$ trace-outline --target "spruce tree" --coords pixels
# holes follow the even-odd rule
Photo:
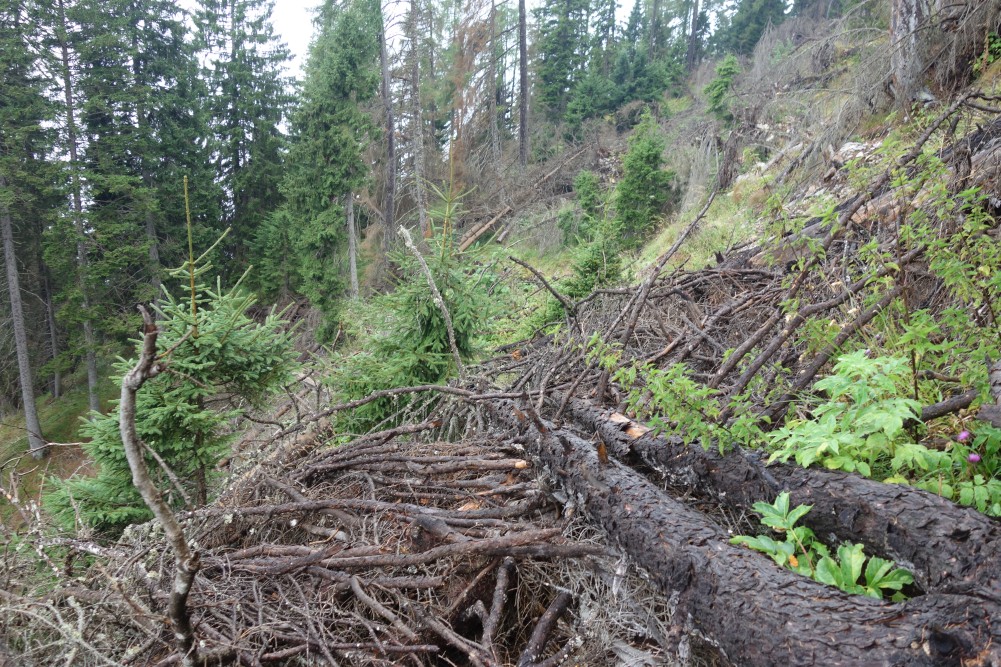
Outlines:
[[[623,176],[617,187],[615,202],[616,216],[627,244],[636,246],[652,228],[658,216],[666,212],[668,207],[676,198],[675,175],[672,171],[664,169],[664,153],[666,142],[654,118],[647,112],[629,140],[629,148],[623,162]]]
[[[342,269],[347,226],[345,206],[347,197],[363,184],[369,172],[362,153],[377,128],[364,105],[373,100],[380,82],[379,58],[381,25],[381,11],[377,0],[353,0],[343,7],[327,0],[318,14],[317,35],[310,51],[300,105],[292,119],[292,141],[286,174],[281,187],[287,201],[285,210],[269,219],[262,236],[275,237],[279,225],[290,225],[296,254],[295,272],[300,290],[331,319],[346,288]]]
[[[591,38],[589,32],[591,9],[590,0],[546,0],[537,14],[539,22],[539,62],[537,70],[539,99],[553,119],[559,118],[566,110],[571,90],[584,75],[591,52]]]
[[[201,229],[215,235],[211,175],[206,172],[208,157],[204,147],[204,130],[195,99],[201,95],[196,82],[193,51],[177,6],[167,0],[110,0],[81,0],[70,12],[70,20],[78,27],[75,34],[84,149],[81,157],[87,197],[86,228],[88,261],[87,290],[91,297],[91,319],[120,340],[139,323],[132,304],[156,298],[162,264],[177,266],[182,257],[180,239],[184,238],[184,206],[180,196],[181,175],[190,175],[195,186],[192,209]]]
[[[33,457],[41,458],[46,452],[35,404],[35,384],[22,295],[22,268],[26,254],[15,249],[15,225],[22,233],[33,234],[37,217],[44,214],[42,209],[54,175],[45,160],[51,148],[52,137],[46,126],[51,122],[52,110],[43,94],[45,82],[37,78],[40,66],[30,46],[39,40],[38,25],[25,11],[24,3],[19,0],[0,0],[0,61],[4,74],[0,81],[0,230],[19,378],[29,449]]]
[[[57,78],[60,79],[64,144],[63,149],[68,157],[70,212],[72,225],[63,229],[66,233],[60,234],[57,228],[50,234],[46,252],[59,255],[59,244],[71,244],[76,249],[72,261],[62,261],[65,273],[73,276],[74,280],[63,285],[61,292],[64,310],[75,311],[83,338],[82,351],[86,366],[89,408],[93,411],[99,410],[96,338],[90,303],[88,275],[89,271],[88,243],[84,214],[84,182],[81,174],[79,112],[76,91],[76,74],[71,54],[71,29],[65,0],[56,0],[49,21],[52,25],[52,47],[57,54]]]
[[[778,25],[784,21],[786,14],[787,4],[785,0],[746,0],[740,3],[729,25],[719,36],[719,40],[725,49],[738,53],[745,54],[750,53],[757,44],[762,34],[769,25]]]
[[[255,299],[239,286],[228,290],[199,284],[188,293],[189,280],[210,268],[203,264],[193,261],[173,274],[185,285],[179,299],[167,294],[158,313],[158,347],[166,369],[144,385],[137,396],[136,425],[138,434],[149,450],[146,461],[156,483],[174,507],[203,505],[208,499],[215,465],[230,449],[230,423],[291,379],[295,355],[289,332],[274,311],[261,325],[246,316]],[[117,409],[106,415],[93,413],[81,432],[90,440],[82,447],[99,468],[95,477],[75,476],[66,481],[52,480],[53,489],[46,495],[46,506],[69,528],[78,517],[88,525],[112,534],[132,523],[150,520],[151,514],[134,486],[121,439]],[[115,367],[123,375],[135,365],[135,360],[121,360]]]
[[[270,213],[278,208],[282,200],[279,185],[282,179],[286,138],[282,130],[291,108],[293,80],[284,73],[292,55],[275,33],[271,20],[276,3],[245,0],[201,0],[195,15],[197,30],[196,43],[203,61],[202,77],[207,88],[203,109],[211,126],[215,179],[219,183],[223,225],[232,228],[226,247],[230,274],[239,275],[251,258],[250,249],[258,229]]]

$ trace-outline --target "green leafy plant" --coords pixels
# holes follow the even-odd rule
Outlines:
[[[726,425],[720,423],[723,410],[716,398],[717,391],[692,379],[686,365],[678,362],[663,370],[648,366],[628,365],[614,370],[613,380],[629,390],[625,401],[627,408],[646,421],[657,431],[667,436],[680,438],[685,444],[698,444],[704,448],[716,445],[721,453],[733,445],[754,445],[763,438],[758,416],[749,411],[744,397],[737,397],[731,405],[735,417]]]
[[[557,283],[556,288],[573,302],[590,295],[595,289],[609,286],[620,280],[622,272],[622,244],[620,228],[615,220],[604,219],[591,221],[591,240],[573,249],[570,255],[571,262],[570,275]],[[565,310],[562,304],[548,294],[546,300],[524,323],[523,331],[524,335],[531,335],[536,331],[564,321]]]
[[[790,493],[782,492],[773,503],[758,502],[753,505],[754,511],[760,515],[762,525],[773,530],[782,539],[776,539],[768,535],[750,536],[735,536],[730,543],[743,545],[767,555],[777,564],[819,582],[836,587],[848,593],[857,594],[879,599],[892,592],[892,599],[897,602],[906,599],[901,589],[913,583],[913,575],[906,570],[896,567],[893,562],[874,556],[866,558],[862,544],[841,544],[833,555],[829,548],[817,539],[808,527],[795,525],[813,508],[806,504],[790,509]]]
[[[973,74],[980,75],[991,65],[1001,57],[1001,37],[993,31],[985,36],[983,53],[973,62]]]
[[[827,396],[827,400],[813,407],[808,418],[795,418],[767,436],[773,451],[769,460],[787,461],[791,457],[804,467],[818,462],[826,467],[871,476],[877,465],[899,470],[905,467],[917,467],[927,471],[943,464],[941,454],[912,442],[904,424],[919,418],[921,406],[916,400],[899,397],[899,387],[907,385],[910,360],[898,357],[878,357],[870,360],[866,349],[839,357],[832,375],[815,383],[814,390]]]
[[[979,511],[992,516],[1001,516],[1001,430],[984,424],[978,426],[976,435],[965,429],[956,435],[955,440],[947,445],[946,451],[951,460],[951,465],[934,475],[927,475],[911,482],[916,486],[950,499],[960,504],[974,507]],[[901,478],[893,478],[888,481],[903,482],[908,480]]]

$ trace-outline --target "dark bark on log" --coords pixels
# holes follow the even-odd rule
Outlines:
[[[910,487],[884,483],[841,472],[783,464],[765,466],[760,455],[736,450],[721,456],[717,451],[687,446],[676,439],[663,438],[650,431],[635,439],[623,430],[624,424],[609,420],[610,413],[578,399],[570,402],[570,415],[580,425],[599,436],[611,454],[625,461],[641,460],[675,483],[709,494],[731,508],[745,511],[758,501],[772,502],[783,489],[790,492],[792,505],[810,504],[814,509],[802,520],[822,539],[834,542],[848,541],[865,543],[869,552],[892,559],[911,571],[924,591],[976,595],[1001,604],[1001,524],[970,508],[962,507],[933,494]]]
[[[985,405],[978,410],[977,419],[986,422],[997,428],[1001,428],[1001,406]]]
[[[1001,612],[994,602],[964,595],[928,594],[898,605],[843,593],[779,568],[766,557],[729,544],[728,535],[702,514],[673,499],[636,472],[613,460],[602,463],[594,446],[569,431],[546,426],[547,433],[530,432],[519,438],[582,509],[638,563],[642,564],[665,593],[677,601],[676,613],[691,619],[695,627],[716,641],[730,659],[743,665],[959,665],[968,659],[991,665],[1001,661],[1001,629],[992,622]],[[510,428],[523,427],[509,401],[492,405],[495,421]]]

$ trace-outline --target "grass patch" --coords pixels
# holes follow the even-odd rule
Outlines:
[[[675,267],[684,266],[690,270],[696,270],[715,263],[714,252],[724,253],[729,249],[757,236],[759,232],[758,223],[750,209],[735,200],[728,194],[718,196],[697,229],[686,241],[668,265]],[[638,272],[652,266],[674,244],[678,237],[687,227],[699,210],[692,210],[683,217],[678,218],[663,227],[657,235],[641,250],[635,266]]]
[[[682,96],[678,97],[671,97],[663,100],[661,107],[662,111],[666,113],[669,117],[680,114],[690,109],[694,103],[694,99],[689,96]]]
[[[51,447],[49,456],[40,461],[33,460],[29,454],[23,412],[6,416],[0,423],[0,485],[8,492],[17,496],[22,502],[29,498],[38,499],[43,480],[49,476],[68,477],[89,463],[78,443]],[[79,440],[78,431],[82,418],[88,414],[88,401],[86,388],[82,387],[68,392],[58,399],[54,399],[47,395],[39,396],[37,400],[39,419],[45,439],[53,443],[75,443]],[[117,396],[117,389],[112,381],[104,379],[99,387],[102,409],[108,409],[110,400]],[[0,494],[0,519],[5,521],[12,516],[14,509],[4,497]]]

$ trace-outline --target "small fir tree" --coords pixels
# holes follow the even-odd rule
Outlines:
[[[229,448],[226,424],[288,381],[295,366],[290,334],[274,311],[259,325],[245,314],[255,299],[238,286],[224,292],[218,284],[214,289],[194,284],[194,276],[209,267],[195,270],[189,259],[189,266],[178,273],[191,280],[192,292],[190,299],[178,300],[167,294],[160,308],[158,348],[168,368],[144,385],[137,398],[137,432],[150,451],[147,463],[155,480],[173,506],[205,504],[209,493],[210,473]],[[103,532],[117,532],[132,523],[150,520],[150,513],[134,486],[119,432],[117,408],[107,415],[93,413],[81,432],[91,440],[83,448],[99,468],[96,477],[75,476],[64,482],[54,481],[55,487],[46,497],[48,507],[66,527],[73,526],[76,518]],[[120,360],[115,369],[124,374],[135,365],[135,360]],[[209,402],[226,406],[209,408]]]
[[[629,149],[623,161],[623,177],[617,188],[615,205],[618,221],[627,245],[637,245],[645,234],[650,232],[658,216],[665,213],[678,196],[674,185],[675,175],[673,171],[663,169],[666,143],[654,118],[647,111],[629,141]]]
[[[707,97],[708,110],[721,120],[728,121],[732,119],[729,104],[730,93],[736,76],[741,72],[740,66],[735,56],[731,54],[725,57],[716,68],[716,78],[707,85],[704,92]]]

